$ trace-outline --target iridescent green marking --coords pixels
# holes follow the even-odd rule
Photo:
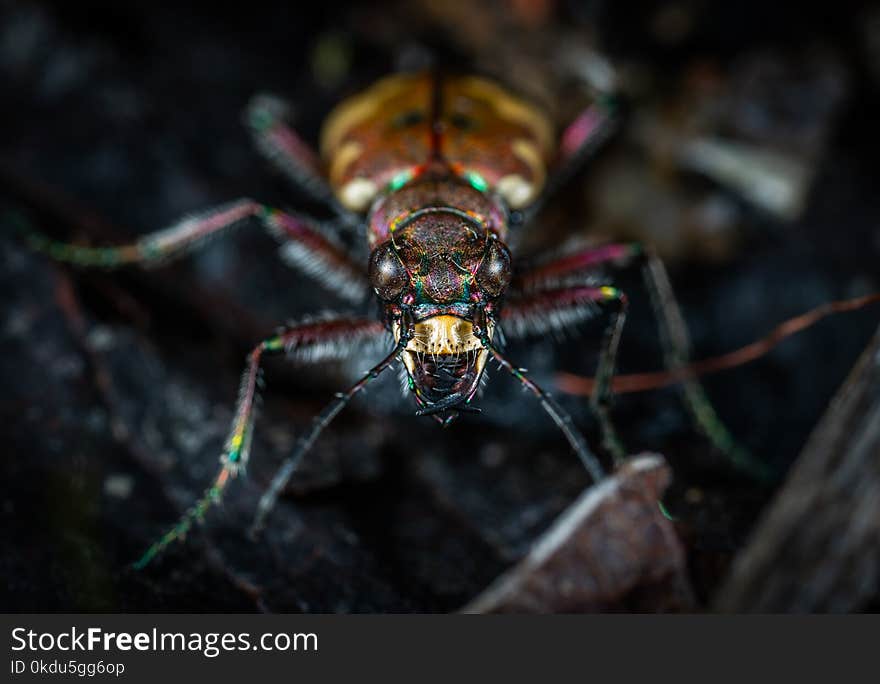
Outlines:
[[[241,461],[245,443],[249,430],[249,423],[242,423],[235,431],[229,439],[225,461],[229,464],[236,465]]]
[[[272,338],[263,342],[263,346],[264,350],[271,351],[278,351],[284,349],[284,340],[279,335],[278,337]]]
[[[719,417],[702,387],[698,383],[690,381],[684,384],[684,395],[687,403],[694,414],[698,425],[713,444],[721,451],[727,455],[733,465],[761,482],[769,482],[773,480],[773,473],[766,464],[758,460],[746,449],[738,444]]]
[[[143,247],[86,247],[53,240],[28,228],[22,219],[13,214],[11,219],[15,224],[14,228],[22,234],[22,238],[32,250],[45,254],[57,261],[82,266],[98,266],[111,268],[131,262],[142,255]]]
[[[251,112],[249,120],[251,126],[261,133],[272,127],[275,121],[275,117],[268,111],[260,107],[256,107]]]
[[[103,266],[107,267],[119,265],[124,262],[123,255],[119,248],[93,248],[71,245],[63,243],[45,240],[31,240],[30,245],[39,251],[45,252],[52,258],[58,261],[86,266]]]
[[[658,508],[663,516],[668,520],[674,522],[676,519],[668,510],[664,503],[658,499],[657,504]]]
[[[161,538],[150,546],[147,550],[133,565],[135,569],[142,570],[160,553],[173,542],[184,539],[194,522],[203,522],[207,511],[212,505],[219,501],[221,492],[219,487],[215,485],[208,489],[200,500],[189,510],[181,521],[173,527]]]
[[[413,177],[413,173],[411,169],[407,169],[398,173],[389,181],[388,188],[389,191],[393,192],[398,190],[405,186]]]
[[[468,170],[464,173],[464,177],[473,188],[481,193],[487,191],[489,187],[488,183],[478,172]]]
[[[138,245],[140,252],[144,259],[151,260],[160,258],[162,254],[162,250],[160,245],[152,241],[144,241]]]

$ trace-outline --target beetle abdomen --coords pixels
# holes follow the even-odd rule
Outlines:
[[[441,162],[454,174],[464,178],[480,191],[497,191],[512,208],[521,208],[531,203],[542,190],[553,143],[553,131],[546,117],[536,108],[511,94],[493,82],[473,76],[437,77],[423,73],[388,77],[344,102],[331,113],[323,128],[321,146],[331,184],[340,202],[354,211],[364,211],[379,193],[404,186],[432,163]]]
[[[518,209],[529,205],[536,199],[543,187],[554,141],[552,127],[543,113],[530,104],[514,96],[500,86],[483,78],[467,76],[444,80],[441,100],[442,154],[445,159],[467,177],[474,174],[502,196],[512,208]]]

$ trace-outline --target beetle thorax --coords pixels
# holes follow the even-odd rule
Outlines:
[[[489,231],[498,239],[505,240],[507,235],[507,213],[502,204],[491,197],[473,188],[461,179],[450,176],[443,178],[430,178],[420,179],[401,189],[378,199],[369,213],[368,226],[368,243],[372,247],[383,242],[391,237],[392,229],[396,231],[401,230],[401,223],[418,211],[434,208],[450,207],[469,215],[482,222]]]

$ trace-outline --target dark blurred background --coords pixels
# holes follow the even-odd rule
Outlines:
[[[589,481],[550,421],[508,379],[493,373],[478,417],[466,416],[447,431],[415,416],[391,377],[346,411],[322,437],[257,543],[245,536],[257,497],[311,416],[373,358],[316,370],[271,362],[249,472],[203,526],[141,573],[128,566],[199,494],[213,475],[231,415],[243,355],[284,320],[347,305],[278,262],[274,243],[254,228],[179,263],[152,272],[91,272],[61,267],[29,252],[10,235],[11,216],[22,217],[53,237],[93,244],[120,242],[169,224],[182,214],[243,196],[322,215],[258,157],[241,123],[241,110],[254,93],[267,90],[290,100],[292,121],[314,143],[323,118],[334,104],[388,72],[434,65],[489,74],[543,105],[560,128],[585,106],[613,66],[622,103],[622,127],[610,144],[554,200],[521,244],[526,253],[576,240],[638,239],[655,246],[667,261],[692,333],[696,358],[721,353],[758,339],[779,322],[822,303],[879,290],[880,206],[875,172],[880,114],[880,4],[843,2],[822,4],[531,0],[283,3],[258,0],[227,6],[190,3],[0,2],[0,256],[0,373],[3,457],[0,473],[0,609],[15,611],[450,611],[462,606],[516,560]],[[876,326],[878,311],[869,309],[828,320],[787,342],[758,362],[705,379],[708,392],[728,427],[773,476],[763,483],[731,466],[696,432],[673,389],[619,397],[613,415],[629,448],[664,453],[676,475],[665,501],[683,541],[698,607],[709,604],[730,563]],[[551,389],[557,371],[592,374],[601,327],[585,324],[564,338],[515,342],[509,354]],[[662,364],[655,329],[637,272],[616,276],[634,302],[619,361],[623,372],[655,370]],[[560,395],[595,445],[598,440],[583,398]],[[638,608],[624,596],[614,609]]]

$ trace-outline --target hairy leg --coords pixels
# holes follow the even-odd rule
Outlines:
[[[609,139],[617,127],[617,109],[612,96],[603,94],[598,97],[595,102],[582,111],[564,131],[544,190],[536,203],[524,210],[518,218],[521,223],[528,223],[537,215],[549,199],[582,168],[585,162],[599,150],[605,141]]]
[[[266,355],[286,354],[296,359],[313,362],[345,357],[368,341],[381,339],[386,333],[383,325],[374,320],[337,317],[301,324],[283,329],[276,335],[263,341],[248,354],[246,367],[242,377],[234,418],[220,460],[220,470],[201,498],[191,507],[175,525],[150,547],[134,565],[138,568],[143,568],[172,542],[183,538],[195,522],[201,521],[209,508],[219,502],[229,482],[245,470],[249,457],[255,417],[255,408],[261,376],[261,362]],[[314,440],[315,434],[305,449],[300,450],[300,457]]]
[[[264,528],[266,519],[276,504],[278,496],[286,485],[304,457],[321,433],[343,409],[351,399],[397,360],[411,338],[412,330],[402,333],[400,340],[392,351],[381,361],[366,373],[346,391],[337,393],[333,401],[328,404],[314,420],[309,431],[300,438],[293,452],[278,469],[270,484],[259,501],[256,514],[250,531],[253,536],[257,534]]]
[[[612,456],[617,465],[624,460],[627,452],[617,434],[610,419],[611,385],[615,370],[617,353],[627,311],[628,301],[624,293],[615,288],[607,286],[575,286],[548,289],[513,297],[502,310],[501,322],[505,330],[509,330],[514,336],[526,333],[540,333],[556,327],[568,326],[594,316],[601,310],[609,310],[609,320],[603,335],[596,375],[596,382],[590,405],[593,412],[599,422],[603,446]]]
[[[666,368],[680,374],[680,386],[684,404],[701,432],[738,467],[762,479],[767,476],[766,468],[738,445],[717,414],[701,384],[693,373],[686,370],[690,352],[690,341],[686,325],[662,261],[649,251],[636,244],[610,244],[594,248],[582,249],[536,266],[517,276],[513,284],[512,296],[521,296],[522,302],[505,313],[514,323],[510,332],[540,332],[541,324],[545,330],[564,326],[589,317],[592,311],[584,301],[574,300],[567,305],[565,297],[554,300],[552,296],[545,298],[562,284],[581,278],[588,282],[596,278],[593,270],[603,265],[619,266],[635,262],[640,264],[658,327]],[[610,324],[606,332],[593,401],[594,406],[609,398],[616,345],[622,320]],[[530,315],[530,311],[541,312],[531,325],[521,323]]]
[[[322,163],[317,154],[286,122],[289,107],[282,99],[266,94],[259,94],[250,101],[245,113],[245,119],[258,150],[284,174],[287,179],[313,199],[330,207],[345,225],[354,226],[359,224],[358,216],[341,205],[337,200],[325,176]]]
[[[102,247],[81,246],[52,240],[23,227],[24,238],[31,247],[59,261],[81,266],[111,268],[126,266],[155,267],[196,250],[207,242],[245,224],[254,217],[282,244],[281,255],[289,263],[312,277],[320,276],[319,282],[333,286],[335,293],[351,301],[361,301],[368,290],[365,269],[356,262],[330,232],[311,219],[283,212],[248,199],[238,200],[188,216],[164,229],[145,235],[129,245]]]

